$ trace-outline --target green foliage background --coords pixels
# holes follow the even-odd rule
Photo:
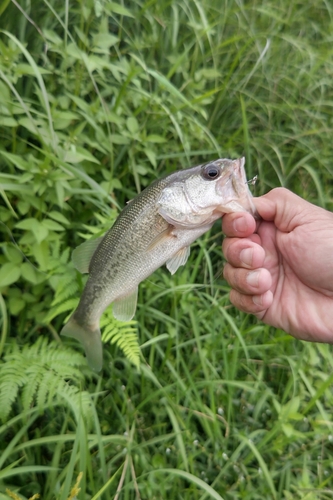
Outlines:
[[[330,346],[302,343],[233,309],[228,300],[228,287],[222,279],[221,233],[219,224],[193,248],[188,264],[172,277],[162,268],[141,285],[136,321],[124,324],[114,321],[110,312],[104,313],[104,369],[100,376],[90,372],[78,343],[58,336],[62,324],[76,305],[84,283],[70,263],[71,250],[84,240],[109,228],[125,202],[159,176],[218,157],[246,157],[247,178],[258,174],[257,196],[280,184],[324,207],[332,210],[333,52],[333,6],[329,1],[267,0],[160,0],[123,2],[58,0],[18,1],[1,0],[0,5],[0,418],[0,500],[10,498],[7,488],[25,499],[39,492],[43,500],[68,499],[73,485],[82,470],[79,499],[295,499],[329,499],[333,492],[332,355]]]

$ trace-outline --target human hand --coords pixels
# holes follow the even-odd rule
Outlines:
[[[311,341],[333,343],[333,214],[306,201],[284,188],[275,188],[266,195],[252,199],[262,219],[259,223],[248,213],[235,213],[225,215],[222,219],[223,232],[227,235],[223,242],[222,249],[228,262],[224,269],[224,277],[231,286],[230,300],[240,310],[253,314],[266,323],[284,330],[299,339]]]

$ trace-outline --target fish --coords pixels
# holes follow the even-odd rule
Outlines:
[[[173,275],[180,266],[185,265],[190,253],[190,245],[213,226],[214,222],[226,213],[247,211],[256,217],[257,213],[253,203],[245,172],[245,158],[239,158],[234,160],[222,158],[190,168],[176,171],[153,182],[125,206],[110,229],[101,237],[84,242],[73,251],[72,260],[76,269],[82,273],[90,273],[77,307],[61,331],[62,335],[75,338],[83,344],[90,367],[97,372],[101,370],[103,362],[101,335],[99,323],[103,311],[111,304],[114,317],[121,321],[127,321],[133,318],[137,307],[138,285],[160,267],[164,264]]]

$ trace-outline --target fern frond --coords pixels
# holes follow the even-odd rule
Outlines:
[[[53,244],[51,248],[51,258],[53,258],[55,260],[59,260],[60,256],[60,241],[58,238]]]
[[[58,389],[58,395],[61,399],[66,401],[69,408],[71,408],[77,423],[82,415],[85,421],[90,427],[93,421],[94,417],[93,403],[90,394],[86,391],[79,391],[78,388],[68,384],[62,384]]]
[[[60,261],[62,264],[66,264],[69,261],[71,249],[68,246],[61,255],[60,257]]]
[[[78,352],[54,342],[49,342],[47,338],[40,337],[34,345],[25,346],[21,348],[14,344],[9,347],[0,366],[0,418],[5,420],[10,412],[15,401],[20,395],[25,412],[34,405],[42,411],[45,404],[52,405],[65,401],[77,420],[83,415],[89,427],[93,420],[92,402],[88,392],[79,390],[84,380],[84,376],[82,372],[82,365],[87,365],[84,357]]]
[[[35,377],[32,377],[31,374],[27,377],[27,381],[24,385],[22,389],[22,396],[23,408],[27,411],[33,404],[34,398],[39,387],[40,382],[42,379],[44,370],[41,370],[40,367],[41,366],[31,365],[36,369],[37,373]],[[41,409],[42,405],[41,403],[40,407]]]
[[[77,298],[71,298],[66,301],[56,306],[51,308],[43,319],[44,324],[45,323],[49,323],[57,316],[65,312],[70,312],[74,310],[77,307],[79,299]]]
[[[0,363],[0,419],[5,420],[10,412],[11,408],[17,397],[19,389],[27,383],[27,377],[23,365],[10,364]],[[18,347],[14,344],[13,350],[18,351]]]
[[[105,312],[101,320],[101,327],[104,327],[102,335],[102,341],[105,343],[115,344],[122,349],[125,355],[136,367],[140,367],[140,348],[138,343],[136,321],[121,322],[114,318],[110,310]]]
[[[65,301],[69,298],[75,296],[79,289],[78,283],[77,282],[75,278],[73,279],[72,277],[72,280],[61,284],[63,285],[57,289],[57,291],[54,299],[52,303],[52,306],[54,306]]]
[[[76,277],[76,272],[74,268],[68,267],[66,274],[56,275],[52,277],[52,283],[55,289],[55,295],[51,305],[54,306],[64,301],[70,297],[75,295],[78,291],[79,287]]]

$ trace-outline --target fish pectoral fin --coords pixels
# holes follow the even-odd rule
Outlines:
[[[190,254],[190,248],[189,246],[181,249],[171,258],[167,260],[166,265],[167,269],[169,270],[171,274],[173,274],[177,271],[180,266],[185,265],[187,261]]]
[[[116,300],[113,302],[112,307],[113,314],[116,319],[122,321],[128,321],[132,319],[135,314],[137,303],[138,291],[138,287],[136,287],[135,290],[126,296]]]
[[[84,273],[89,273],[89,265],[93,255],[99,245],[104,237],[104,236],[98,238],[89,240],[83,243],[73,250],[72,255],[72,261],[75,267],[79,272]]]
[[[171,225],[169,225],[165,230],[160,233],[154,238],[153,239],[147,248],[147,251],[150,251],[156,247],[157,245],[161,244],[166,241],[170,238],[174,238],[177,237],[173,232],[175,228]]]

